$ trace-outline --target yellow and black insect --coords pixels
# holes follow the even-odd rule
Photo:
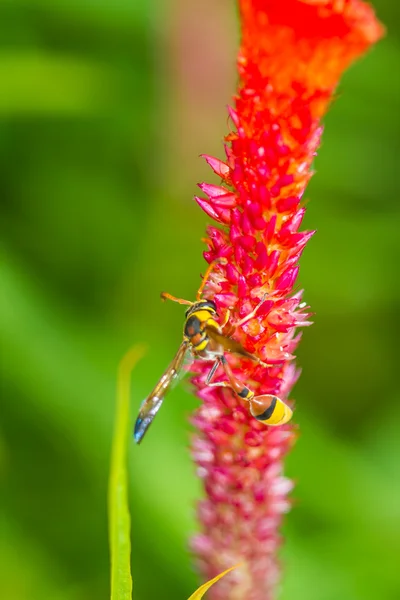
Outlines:
[[[272,395],[261,395],[257,396],[234,375],[225,356],[225,351],[246,357],[262,365],[266,365],[256,356],[246,351],[238,342],[224,334],[224,328],[228,324],[230,316],[228,309],[222,322],[218,322],[218,315],[215,303],[211,300],[201,299],[202,293],[208,278],[215,265],[219,260],[210,264],[197,293],[196,301],[192,302],[172,296],[163,292],[160,298],[167,299],[189,306],[185,314],[186,318],[183,333],[183,340],[176,355],[154,389],[141,405],[134,429],[134,439],[139,445],[160,407],[167,392],[171,389],[181,370],[186,356],[211,362],[213,365],[206,379],[206,386],[219,386],[231,388],[236,395],[249,402],[250,413],[258,420],[267,425],[274,426],[282,425],[288,422],[292,415],[292,410],[281,400],[277,397]],[[239,326],[253,318],[264,301],[264,297],[253,311],[233,326],[229,324],[230,334]],[[227,381],[211,383],[213,377],[220,365],[226,374]]]

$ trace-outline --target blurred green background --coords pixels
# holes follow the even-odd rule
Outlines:
[[[234,59],[239,38],[233,1],[59,0],[3,0],[0,4],[0,62],[1,310],[0,521],[0,598],[7,600],[98,600],[108,598],[109,577],[106,505],[109,457],[114,415],[115,377],[118,360],[133,343],[146,342],[149,351],[133,375],[132,418],[180,343],[183,309],[158,301],[161,289],[192,299],[204,267],[201,238],[208,220],[192,200],[197,180],[214,180],[198,155],[203,152],[223,156],[222,139],[227,130],[226,107],[235,85]],[[315,326],[306,330],[298,353],[303,375],[294,392],[301,437],[287,464],[287,473],[296,480],[295,507],[285,521],[284,576],[280,600],[395,600],[399,598],[400,525],[398,344],[399,278],[399,120],[400,4],[394,0],[374,0],[378,15],[388,25],[388,37],[344,76],[338,98],[326,119],[326,130],[307,197],[310,201],[306,227],[319,229],[302,258],[300,281],[315,315]],[[188,454],[187,416],[198,403],[184,383],[171,394],[143,446],[130,448],[134,599],[187,598],[198,584],[187,549],[187,537],[196,529],[193,506],[201,490]]]

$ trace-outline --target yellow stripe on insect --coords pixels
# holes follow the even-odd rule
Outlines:
[[[199,311],[192,312],[190,316],[192,317],[196,317],[201,323],[207,322],[207,325],[214,327],[218,330],[220,330],[220,326],[214,319],[210,318],[210,311],[206,310],[197,310]]]
[[[291,419],[293,412],[290,407],[276,396],[270,395],[261,395],[250,399],[250,412],[256,419],[265,424],[271,426],[277,426],[285,424]]]
[[[207,346],[209,342],[208,338],[205,338],[205,339],[195,346],[196,353],[197,352],[199,352],[205,349]]]

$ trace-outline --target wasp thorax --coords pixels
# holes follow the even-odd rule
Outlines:
[[[288,406],[281,400],[277,397],[272,395],[262,395],[251,398],[250,402],[250,412],[256,419],[270,426],[282,425],[288,422],[291,418],[293,413],[289,406]]]

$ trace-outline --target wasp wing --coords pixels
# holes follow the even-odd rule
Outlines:
[[[238,354],[253,360],[259,363],[262,362],[258,357],[253,354],[249,353],[240,343],[229,337],[227,337],[217,331],[214,327],[206,326],[205,330],[209,338],[219,344],[227,351],[233,353]]]
[[[152,422],[162,403],[166,394],[172,387],[178,377],[182,367],[189,347],[187,342],[183,341],[177,353],[173,360],[151,393],[143,402],[140,408],[134,429],[134,440],[139,444],[142,440],[147,430]]]

